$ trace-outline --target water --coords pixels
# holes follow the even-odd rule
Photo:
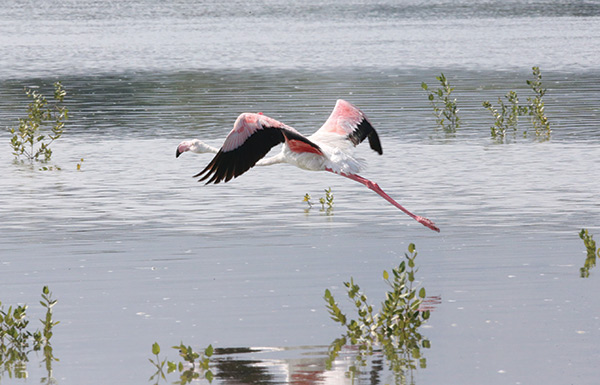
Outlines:
[[[216,383],[344,383],[353,352],[347,348],[329,371],[325,369],[327,346],[343,332],[328,317],[322,295],[328,287],[347,312],[343,283],[352,276],[376,305],[386,291],[380,272],[396,267],[410,242],[417,244],[418,279],[431,295],[442,297],[423,331],[433,346],[424,351],[428,366],[412,371],[414,383],[595,384],[600,330],[597,270],[587,279],[578,278],[586,253],[577,233],[585,227],[598,239],[600,218],[598,166],[600,159],[598,47],[600,2],[389,2],[376,5],[330,1],[318,4],[291,5],[286,2],[192,4],[63,2],[28,5],[0,2],[0,126],[13,126],[27,103],[22,86],[40,86],[45,92],[57,78],[66,86],[71,117],[66,135],[53,144],[53,162],[63,170],[43,173],[15,163],[7,145],[0,152],[3,178],[0,184],[0,299],[4,305],[28,302],[32,326],[44,315],[37,302],[41,287],[48,284],[59,302],[55,309],[54,354],[53,374],[59,383],[145,383],[154,372],[148,361],[152,342],[160,342],[163,357],[178,358],[171,346],[183,342],[199,350],[210,344],[220,349],[215,365]],[[434,220],[442,231],[439,235],[418,224],[357,183],[326,173],[310,173],[285,165],[254,169],[227,185],[202,186],[190,178],[210,160],[210,155],[173,157],[178,141],[197,136],[218,147],[240,111],[261,111],[308,134],[324,122],[337,98],[346,98],[364,109],[380,134],[385,155],[380,157],[363,144],[356,152],[369,163],[364,173],[411,211]],[[531,65],[540,65],[547,89],[546,111],[553,126],[552,141],[540,142],[531,136],[501,146],[489,139],[490,116],[480,105],[515,89],[524,102]],[[456,89],[463,125],[454,137],[438,132],[420,82],[435,86],[435,78],[442,70]],[[316,200],[328,186],[334,191],[334,215],[323,215],[316,206],[306,214],[302,197],[309,192]],[[390,383],[394,378],[376,355],[359,383]],[[47,375],[34,354],[27,365],[31,382]],[[25,383],[3,373],[2,383]],[[3,132],[0,141],[8,144],[10,135]]]

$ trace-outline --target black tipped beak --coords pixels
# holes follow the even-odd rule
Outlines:
[[[177,158],[183,153],[179,151],[179,148],[177,148],[176,153],[176,158]]]

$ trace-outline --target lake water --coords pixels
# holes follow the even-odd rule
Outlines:
[[[162,346],[161,357],[178,360],[177,352],[169,347],[183,342],[200,351],[209,344],[220,349],[213,362],[216,384],[351,383],[345,374],[352,362],[353,347],[346,348],[331,370],[326,369],[327,348],[344,331],[329,319],[322,295],[329,288],[345,311],[352,314],[343,283],[353,277],[376,306],[387,291],[381,273],[398,265],[411,242],[417,245],[418,280],[430,295],[441,298],[422,332],[432,343],[423,352],[428,364],[407,374],[409,384],[595,384],[600,374],[600,283],[597,269],[586,280],[578,277],[586,252],[578,233],[583,227],[600,239],[600,70],[600,1],[577,2],[461,1],[353,3],[334,0],[296,5],[281,1],[206,3],[58,1],[38,5],[0,1],[0,127],[14,127],[27,109],[23,86],[36,86],[49,95],[53,81],[61,80],[69,95],[66,100],[71,116],[64,136],[54,143],[52,163],[61,171],[43,171],[13,161],[8,131],[0,133],[0,299],[4,306],[27,303],[32,327],[44,315],[38,301],[42,286],[48,285],[59,301],[54,310],[55,319],[53,376],[59,384],[152,383],[151,344],[156,341]],[[420,225],[359,184],[328,173],[311,173],[286,165],[255,169],[227,184],[204,186],[191,178],[210,161],[211,155],[186,154],[175,160],[175,149],[180,140],[198,137],[218,147],[241,111],[261,111],[309,135],[324,122],[339,97],[355,103],[367,114],[380,135],[384,153],[381,157],[362,144],[356,151],[369,165],[362,175],[374,181],[411,211],[434,220],[441,229],[439,235]],[[549,142],[519,136],[502,145],[490,139],[491,115],[480,104],[515,90],[523,103],[531,95],[526,83],[535,64],[542,69],[546,108],[553,132]],[[440,71],[447,75],[459,104],[462,125],[454,136],[439,131],[420,82],[435,86]],[[394,376],[377,354],[354,383],[394,383]],[[0,383],[38,383],[47,374],[39,356],[30,355],[27,382],[0,373]],[[334,196],[334,215],[326,215],[316,206],[307,212],[303,194],[310,193],[315,201],[331,186]],[[176,373],[160,383],[178,382]]]

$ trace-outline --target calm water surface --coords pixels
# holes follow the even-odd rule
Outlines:
[[[211,343],[220,349],[214,363],[215,383],[351,383],[345,375],[354,354],[349,346],[329,370],[324,369],[328,345],[343,332],[328,317],[322,297],[328,287],[348,312],[343,283],[353,276],[375,305],[382,301],[386,288],[380,273],[397,266],[411,241],[418,247],[418,279],[431,295],[442,297],[423,331],[433,346],[424,352],[428,364],[408,376],[415,384],[595,384],[600,347],[600,282],[593,268],[589,279],[578,278],[586,253],[578,234],[581,227],[600,237],[600,129],[599,2],[391,2],[374,5],[333,1],[295,6],[282,2],[192,4],[182,1],[170,5],[63,1],[35,7],[0,1],[0,126],[13,127],[27,105],[22,86],[38,86],[45,91],[58,78],[66,85],[71,116],[65,136],[53,144],[53,162],[63,170],[44,172],[13,162],[7,132],[0,133],[2,174],[0,185],[0,299],[3,304],[28,303],[33,326],[43,314],[37,302],[42,285],[48,285],[59,300],[54,317],[62,322],[55,328],[53,374],[59,384],[148,383],[152,342],[159,342],[167,359],[179,358],[169,347],[183,342],[199,350]],[[175,160],[175,148],[182,139],[199,137],[218,147],[241,111],[261,111],[308,134],[323,123],[338,97],[347,99],[364,109],[380,134],[385,154],[381,157],[362,145],[356,151],[369,165],[363,173],[413,212],[433,219],[443,232],[436,234],[410,219],[361,185],[331,174],[306,172],[286,165],[255,169],[226,185],[203,186],[190,177],[204,167],[212,156],[187,154]],[[515,89],[525,102],[531,65],[540,65],[544,76],[546,111],[553,128],[552,140],[543,143],[530,136],[499,145],[489,139],[490,116],[480,105]],[[463,125],[452,137],[438,131],[420,84],[424,80],[432,86],[442,70],[456,89]],[[372,384],[395,382],[381,357],[375,355],[357,382]],[[325,215],[316,207],[307,212],[301,198],[309,192],[315,200],[330,186],[336,199],[333,215]],[[47,374],[35,355],[31,356],[28,381],[0,377],[0,383],[37,382]]]

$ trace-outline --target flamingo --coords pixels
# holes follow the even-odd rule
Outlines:
[[[176,157],[187,151],[195,153],[212,153],[216,154],[210,163],[194,177],[200,177],[199,181],[216,184],[222,181],[226,182],[241,175],[254,166],[264,166],[287,162],[302,169],[313,171],[328,171],[361,183],[421,224],[435,231],[440,231],[431,220],[412,213],[398,203],[387,194],[375,183],[358,175],[361,164],[352,154],[353,148],[368,138],[370,148],[382,155],[382,147],[377,133],[363,112],[349,102],[339,99],[325,124],[313,134],[306,137],[291,127],[260,113],[243,113],[238,117],[220,149],[211,146],[197,139],[183,141],[177,146]],[[282,151],[274,156],[264,158],[271,148],[283,142]]]

